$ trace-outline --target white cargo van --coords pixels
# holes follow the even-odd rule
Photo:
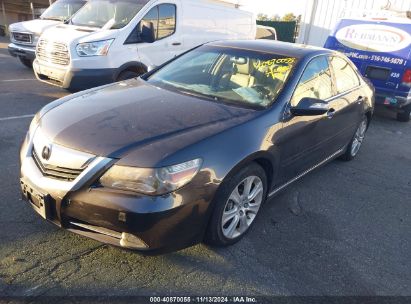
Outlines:
[[[35,56],[36,45],[40,36],[45,29],[52,27],[67,20],[83,6],[86,2],[86,0],[59,0],[54,3],[41,15],[39,19],[21,22],[12,24],[9,26],[10,38],[11,42],[8,47],[9,52],[13,57],[18,57],[23,64],[28,67],[31,67]]]
[[[73,91],[85,89],[138,76],[146,72],[149,66],[157,66],[182,53],[201,44],[211,41],[233,39],[254,39],[256,34],[256,21],[252,13],[237,9],[236,5],[214,0],[91,0],[72,18],[69,24],[60,25],[44,32],[38,43],[34,71],[39,80]]]

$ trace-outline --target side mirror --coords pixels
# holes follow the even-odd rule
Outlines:
[[[158,67],[155,65],[151,65],[147,67],[147,72],[150,72],[156,69]]]
[[[140,37],[143,42],[150,43],[154,43],[156,39],[155,34],[155,29],[154,24],[153,22],[143,21],[141,22],[140,31]]]
[[[322,100],[321,99],[311,98],[306,97],[306,98],[301,99],[297,106],[293,107],[292,106],[290,110],[291,112],[294,116],[316,116],[326,114],[330,109],[329,104]]]

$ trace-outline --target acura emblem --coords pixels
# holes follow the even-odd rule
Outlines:
[[[42,158],[47,161],[48,160],[49,160],[51,156],[51,152],[52,148],[51,145],[47,145],[46,147],[45,145],[42,151]]]

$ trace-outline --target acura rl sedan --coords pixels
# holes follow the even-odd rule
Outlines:
[[[141,251],[158,252],[177,250],[203,241],[211,245],[224,246],[236,243],[248,232],[260,213],[264,212],[264,202],[309,172],[334,159],[352,160],[358,154],[373,114],[374,90],[344,55],[330,50],[277,42],[259,41],[231,41],[206,44],[180,56],[139,78],[117,83],[67,96],[44,107],[34,118],[21,149],[21,189],[27,203],[45,219],[65,229],[108,244]]]

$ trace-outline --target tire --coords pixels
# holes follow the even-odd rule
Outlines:
[[[141,75],[141,74],[138,73],[133,71],[122,71],[118,76],[116,80],[118,82],[120,81],[124,81],[130,79],[135,78]]]
[[[267,191],[267,178],[264,170],[257,163],[253,163],[238,172],[237,174],[224,181],[217,193],[214,203],[214,209],[209,222],[204,242],[214,246],[228,246],[236,243],[243,238],[253,224],[258,215],[260,209],[266,199]],[[246,185],[250,185],[250,195],[254,192],[255,198],[251,199],[245,198],[244,193]]]
[[[401,122],[408,122],[410,121],[411,111],[411,104],[410,104],[399,110],[400,112],[397,113],[397,120]]]
[[[368,128],[368,117],[364,116],[359,125],[356,131],[345,152],[340,158],[344,161],[350,161],[354,159],[358,154],[362,145],[362,143],[365,137],[366,132]]]
[[[20,62],[25,66],[28,68],[32,69],[33,65],[33,61],[32,60],[20,57],[19,58]]]

